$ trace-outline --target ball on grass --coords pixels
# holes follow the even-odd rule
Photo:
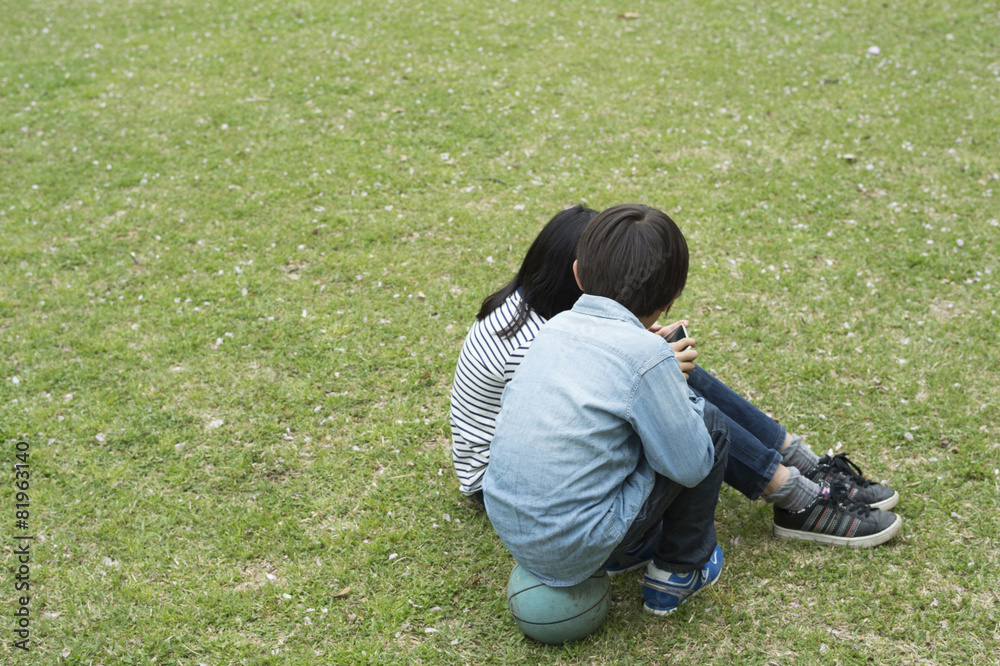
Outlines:
[[[551,587],[543,584],[518,564],[510,575],[507,587],[508,607],[520,629],[529,636],[541,642],[555,645],[582,639],[597,630],[605,620],[610,606],[610,581],[606,571],[602,570],[593,574],[582,583],[569,587]]]

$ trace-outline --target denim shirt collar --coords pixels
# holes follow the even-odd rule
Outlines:
[[[645,328],[636,316],[621,304],[609,298],[587,294],[583,294],[573,306],[572,310],[580,313],[607,319],[611,319],[631,323],[640,328]]]

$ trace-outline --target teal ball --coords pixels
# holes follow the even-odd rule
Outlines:
[[[606,619],[610,606],[610,579],[603,569],[593,574],[582,583],[568,587],[551,587],[543,584],[520,565],[516,565],[509,578],[507,588],[508,607],[520,629],[529,636],[541,642],[556,645],[581,639],[596,631]]]

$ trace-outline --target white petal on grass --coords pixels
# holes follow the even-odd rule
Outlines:
[[[220,427],[224,424],[224,420],[220,419],[215,419],[211,421],[206,425],[206,429],[215,429]]]
[[[95,437],[96,440],[102,443],[106,441],[106,437],[104,433],[98,433]]]
[[[882,52],[878,46],[872,45],[874,46],[870,46],[867,50],[868,55],[878,55]]]

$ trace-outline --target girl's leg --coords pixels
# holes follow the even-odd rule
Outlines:
[[[786,436],[785,430],[755,407],[697,365],[689,374],[689,386],[722,414],[728,424],[730,443],[729,459],[725,473],[725,482],[751,500],[758,499],[771,482],[782,461],[781,449],[785,442]]]
[[[693,371],[689,373],[688,384],[692,389],[718,408],[733,421],[748,432],[767,448],[780,453],[786,441],[786,430],[772,419],[708,372],[696,365]]]
[[[737,490],[751,500],[757,500],[771,481],[782,460],[780,452],[764,445],[761,441],[718,408],[718,413],[728,423],[730,446],[724,478],[725,483]],[[706,410],[712,404],[706,396]]]
[[[765,446],[781,453],[783,465],[798,468],[804,475],[811,475],[819,460],[817,455],[798,437],[787,432],[784,428],[730,388],[699,366],[689,373],[689,386],[709,402],[715,405],[735,422],[747,430]]]

